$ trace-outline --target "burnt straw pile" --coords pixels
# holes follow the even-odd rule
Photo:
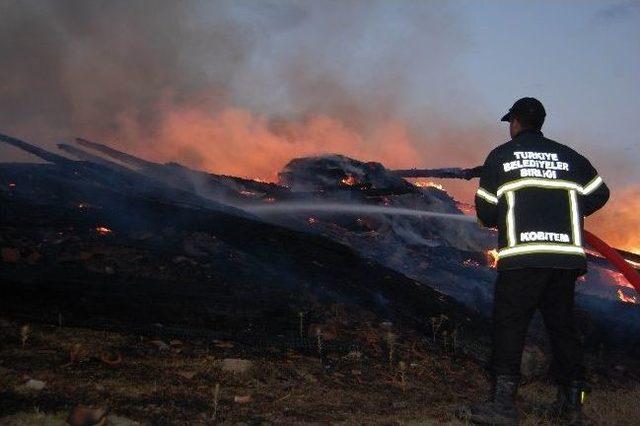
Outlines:
[[[453,328],[464,327],[468,352],[481,352],[495,274],[491,253],[496,235],[469,221],[451,220],[443,216],[421,217],[393,213],[393,209],[462,216],[461,206],[438,185],[423,181],[409,182],[378,163],[365,163],[339,155],[294,159],[283,168],[277,184],[193,170],[176,163],[158,164],[79,138],[74,145],[60,144],[65,157],[3,134],[1,140],[46,160],[46,164],[0,164],[0,244],[2,248],[0,309],[8,315],[20,319],[144,333],[240,339],[263,344],[278,344],[284,347],[314,345],[299,321],[322,324],[331,306],[348,306],[371,313],[372,317],[427,334],[433,330],[433,319],[445,315]],[[640,328],[640,309],[634,304],[634,294],[619,281],[603,259],[591,255],[593,271],[580,286],[579,298],[586,340],[595,347],[602,345],[636,352]],[[340,204],[354,207],[348,212],[320,208]],[[393,208],[388,212],[366,210],[372,206]],[[336,347],[351,344],[334,339]],[[255,206],[282,206],[264,210]]]
[[[323,323],[331,305],[347,305],[371,312],[374,317],[417,330],[429,328],[429,318],[446,313],[454,321],[470,323],[469,328],[482,327],[481,320],[469,321],[474,312],[434,289],[359,254],[356,250],[317,234],[298,231],[274,224],[234,206],[256,199],[264,201],[296,198],[290,190],[281,186],[194,171],[176,164],[158,165],[101,147],[115,162],[66,146],[61,147],[84,158],[76,162],[9,137],[3,138],[9,142],[46,160],[48,164],[3,164],[0,168],[0,221],[2,254],[0,310],[14,318],[144,333],[252,341],[256,348],[273,345],[285,347],[314,344],[316,337],[300,331],[300,315],[304,316],[304,323]]]

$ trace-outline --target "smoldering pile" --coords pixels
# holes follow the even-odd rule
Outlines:
[[[60,148],[82,161],[73,161],[6,136],[5,141],[39,156],[55,165],[7,165],[2,169],[3,192],[10,200],[41,204],[43,210],[72,205],[87,217],[98,213],[89,227],[93,231],[107,223],[109,229],[129,229],[132,233],[152,235],[147,246],[158,244],[161,248],[177,231],[186,245],[194,231],[206,236],[212,233],[233,247],[236,254],[222,250],[229,257],[244,258],[245,264],[234,269],[246,279],[271,282],[282,280],[288,288],[295,287],[298,279],[313,286],[319,275],[325,284],[321,293],[343,292],[335,288],[349,282],[349,293],[365,291],[368,302],[385,311],[389,304],[402,311],[405,292],[438,290],[429,297],[433,300],[458,300],[486,318],[491,306],[492,283],[495,277],[490,250],[495,244],[495,234],[472,223],[447,221],[441,218],[419,218],[382,213],[348,214],[325,211],[292,211],[258,217],[244,209],[249,206],[291,203],[337,203],[398,208],[446,214],[463,215],[458,203],[437,184],[414,184],[397,176],[378,163],[365,163],[339,155],[331,155],[294,159],[281,172],[277,184],[230,176],[217,175],[188,168],[176,163],[161,164],[150,162],[90,141],[77,139],[78,146],[61,144]],[[621,330],[607,335],[623,342],[638,333],[639,312],[633,304],[620,302],[614,293],[592,291],[612,285],[593,273],[584,288],[590,289],[591,295],[581,295],[579,302],[595,313],[600,330]],[[377,265],[401,278],[386,288],[361,278],[363,265]],[[168,220],[165,215],[167,208],[189,209]],[[38,185],[14,182],[25,176],[38,177]],[[213,213],[208,222],[202,217],[187,220],[194,210],[205,215]],[[326,265],[350,252],[338,267]],[[299,276],[302,262],[313,270],[305,272],[306,279]],[[208,251],[197,249],[202,258],[219,257]],[[408,315],[413,318],[428,315],[419,309]],[[294,242],[301,235],[310,235],[317,239]],[[592,255],[591,260],[606,270],[607,265]],[[321,254],[315,251],[318,244],[331,248]],[[251,262],[242,253],[249,247]],[[186,255],[188,265],[194,258],[191,252]],[[181,259],[185,255],[176,251],[175,257]],[[620,305],[625,306],[624,315],[620,315]],[[311,249],[300,249],[309,242]],[[73,176],[83,176],[81,183]],[[310,257],[300,261],[305,252]],[[297,231],[290,235],[285,229]],[[179,272],[173,278],[181,280]],[[139,212],[140,203],[146,204]]]

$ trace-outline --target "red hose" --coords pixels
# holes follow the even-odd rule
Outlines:
[[[593,234],[585,230],[584,233],[584,238],[586,243],[601,254],[619,270],[640,295],[640,275],[617,251]]]

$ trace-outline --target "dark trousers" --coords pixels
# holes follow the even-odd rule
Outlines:
[[[571,269],[539,268],[526,268],[513,270],[499,271],[496,283],[493,318],[493,374],[498,375],[508,375],[519,376],[522,355],[527,331],[532,317],[536,309],[540,309],[551,344],[553,355],[551,373],[559,384],[567,384],[573,380],[579,380],[583,378],[582,346],[574,320],[574,297],[575,283],[579,271]]]

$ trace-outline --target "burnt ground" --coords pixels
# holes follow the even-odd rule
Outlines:
[[[344,421],[381,422],[421,416],[448,419],[447,406],[459,400],[459,395],[473,396],[482,389],[481,369],[466,359],[457,359],[452,352],[434,351],[431,343],[415,336],[397,334],[395,328],[376,323],[374,318],[361,318],[368,329],[344,331],[339,338],[349,340],[353,346],[352,350],[336,351],[323,345],[332,342],[321,340],[304,352],[294,348],[284,350],[276,343],[262,347],[244,345],[233,341],[163,340],[119,333],[107,333],[75,328],[44,326],[33,328],[32,338],[22,347],[13,322],[4,323],[1,376],[5,385],[16,390],[3,392],[0,407],[5,413],[37,409],[47,413],[66,413],[77,403],[111,408],[113,414],[152,424],[194,424],[211,422],[213,417],[219,422],[337,422]],[[47,387],[38,393],[19,389],[23,374],[47,382]],[[251,360],[248,372],[227,372],[223,359]],[[123,361],[114,367],[100,360],[101,352],[121,355]],[[339,311],[331,323],[340,326],[358,313]],[[81,344],[81,355],[70,365],[70,353]],[[233,402],[236,397],[250,397],[250,402]],[[220,390],[216,410],[216,384]]]
[[[228,340],[197,340],[161,339],[145,336],[52,325],[33,325],[23,346],[20,330],[22,323],[4,320],[0,329],[2,344],[0,351],[0,404],[0,424],[61,424],[76,404],[109,409],[111,424],[148,424],[281,423],[460,424],[450,413],[455,405],[480,399],[488,390],[482,367],[467,356],[455,354],[450,344],[446,347],[426,337],[402,331],[391,325],[381,324],[365,313],[338,310],[329,323],[340,329],[340,338],[352,341],[353,349],[343,352],[325,348],[322,341],[304,351],[297,348],[283,349],[276,344],[259,347]],[[586,409],[596,424],[635,425],[640,418],[636,403],[640,390],[637,383],[620,364],[610,371],[595,372],[592,376],[595,388]],[[542,379],[531,379],[521,388],[519,405],[523,411],[523,424],[558,424],[558,419],[537,415],[540,405],[552,401],[553,389]],[[28,389],[24,384],[28,378],[45,381],[45,388],[39,391]],[[246,360],[246,366],[233,365],[228,359]],[[348,327],[355,318],[364,326],[359,329]]]

